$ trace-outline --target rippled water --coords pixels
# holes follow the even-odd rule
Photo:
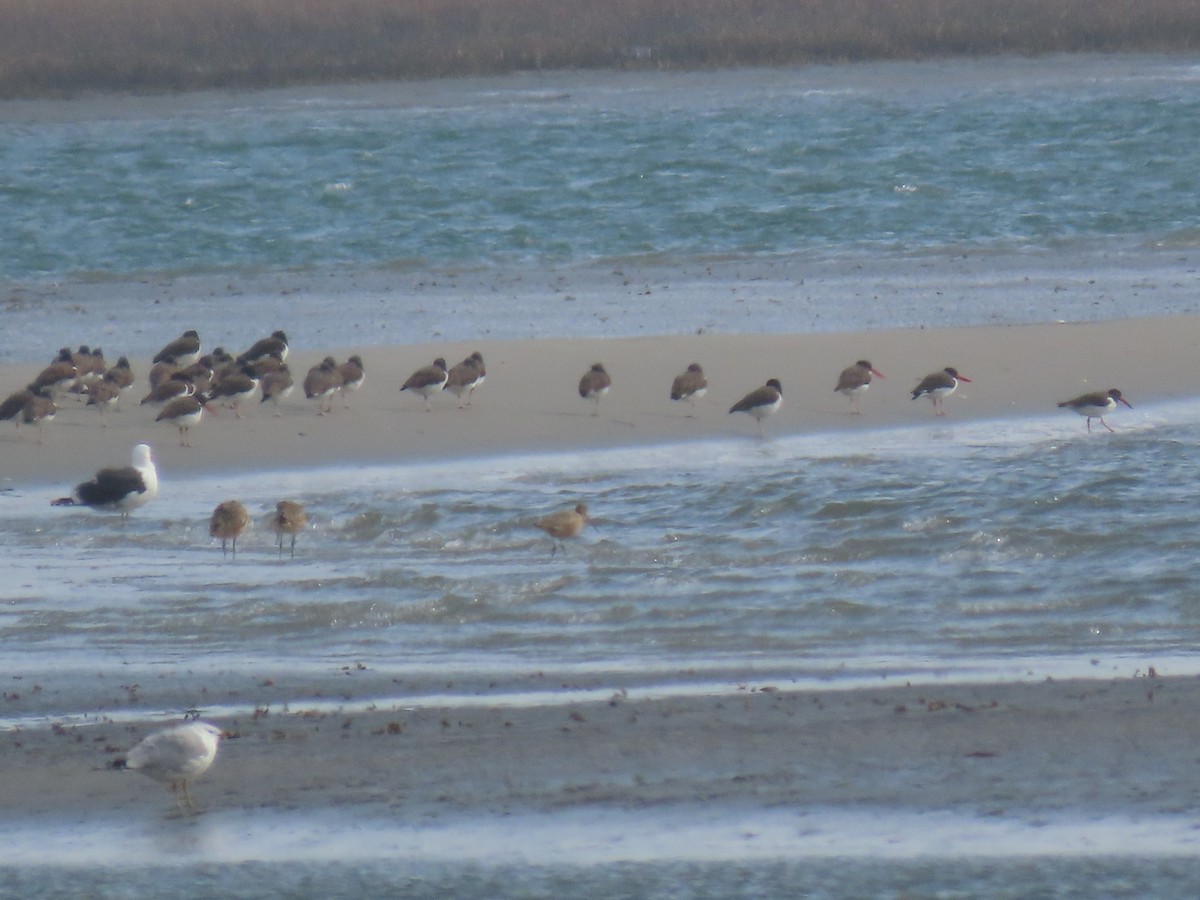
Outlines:
[[[747,672],[802,681],[868,681],[882,676],[928,678],[951,672],[990,679],[1080,671],[1097,662],[1124,672],[1166,661],[1191,668],[1200,630],[1194,587],[1200,573],[1200,523],[1189,490],[1199,470],[1200,409],[1185,407],[1126,417],[1117,436],[1088,436],[1061,418],[1007,424],[999,439],[992,425],[903,430],[830,443],[821,438],[721,444],[679,466],[674,448],[481,463],[474,469],[409,468],[319,473],[298,494],[316,524],[299,542],[296,560],[280,559],[264,526],[242,539],[236,561],[223,562],[205,527],[217,491],[234,492],[264,516],[290,478],[169,482],[170,502],[150,505],[124,524],[89,514],[48,515],[39,492],[10,494],[0,505],[10,577],[1,590],[0,651],[29,675],[53,672],[67,656],[84,669],[114,656],[137,668],[201,658],[233,670],[276,665],[318,669],[349,662],[416,674],[431,682],[468,669],[505,682],[514,672],[605,673],[629,687],[661,687],[680,680],[730,681]],[[555,553],[532,519],[579,498],[599,520],[584,538]]]
[[[8,278],[59,277],[69,274],[251,270],[317,266],[474,266],[486,262],[593,260],[653,254],[677,259],[727,254],[1041,245],[1050,242],[1119,237],[1196,243],[1193,197],[1200,188],[1198,63],[1188,58],[1090,57],[655,75],[594,73],[189,98],[91,107],[56,106],[32,122],[29,104],[0,103],[0,232]]]

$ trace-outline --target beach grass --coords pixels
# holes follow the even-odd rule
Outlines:
[[[147,92],[492,74],[541,69],[630,68],[685,68],[822,63],[874,59],[915,59],[941,56],[1073,52],[1187,52],[1200,48],[1200,5],[1186,0],[611,0],[601,4],[586,0],[235,0],[0,0],[0,97],[68,96],[84,92]]]

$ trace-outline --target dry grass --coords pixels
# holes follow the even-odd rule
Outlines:
[[[60,95],[84,91],[149,91],[494,73],[541,68],[646,67],[669,68],[785,64],[977,54],[1100,51],[1186,51],[1200,49],[1200,4],[1190,0],[373,0],[0,0],[0,97]]]

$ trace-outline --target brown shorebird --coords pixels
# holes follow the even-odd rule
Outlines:
[[[464,408],[463,394],[467,395],[465,405],[469,406],[474,390],[484,382],[486,375],[482,354],[477,350],[449,370],[444,388],[456,396],[459,408]]]
[[[214,510],[210,519],[209,533],[211,537],[220,538],[223,557],[225,557],[227,541],[232,541],[232,556],[236,559],[236,540],[246,529],[250,522],[250,516],[245,506],[236,500],[230,500],[220,503]]]
[[[426,413],[431,411],[430,397],[434,394],[440,392],[446,384],[448,379],[448,373],[445,359],[439,356],[431,365],[420,368],[411,375],[400,389],[402,391],[410,390],[424,397]]]
[[[875,369],[868,360],[860,360],[846,368],[841,372],[836,386],[834,390],[850,398],[851,414],[861,414],[861,397],[869,387],[874,377],[885,378],[882,372]]]
[[[943,405],[944,398],[955,392],[959,382],[971,383],[971,379],[959,374],[955,368],[947,367],[941,371],[933,373],[924,377],[912,392],[912,400],[924,395],[929,396],[937,416],[942,416],[946,414]]]
[[[78,485],[71,496],[52,501],[53,506],[85,506],[99,510],[120,512],[124,519],[132,511],[154,499],[158,492],[158,477],[149,445],[139,444],[133,448],[132,465],[125,467],[100,469],[92,480]]]
[[[107,380],[99,380],[90,385],[87,390],[88,397],[86,405],[95,407],[99,411],[102,426],[107,428],[106,412],[117,408],[121,395],[121,390],[113,383]]]
[[[48,388],[51,394],[72,384],[76,379],[78,371],[69,348],[63,347],[55,360],[41,371],[31,384],[31,389]]]
[[[270,401],[274,406],[274,415],[277,417],[283,415],[279,409],[279,403],[290,395],[294,389],[294,378],[285,363],[281,369],[263,374],[260,383],[263,403]]]
[[[782,394],[781,381],[773,378],[768,380],[766,384],[749,393],[730,408],[729,413],[742,412],[754,417],[757,423],[760,438],[765,437],[761,420],[776,413],[782,405]]]
[[[687,401],[689,405],[688,417],[695,417],[695,401],[704,396],[707,390],[707,381],[700,365],[696,363],[691,363],[684,372],[675,377],[672,384],[670,395],[671,401]]]
[[[121,356],[114,365],[104,373],[103,380],[112,383],[123,393],[127,392],[132,386],[135,379],[134,374],[127,357]]]
[[[296,535],[306,529],[308,521],[306,513],[302,505],[296,502],[288,500],[282,500],[277,503],[275,512],[272,519],[271,526],[278,536],[279,557],[282,558],[282,551],[284,535],[291,535],[291,555],[294,559]]]
[[[351,355],[346,362],[337,367],[337,371],[341,375],[342,383],[338,391],[343,398],[345,407],[349,409],[348,394],[359,390],[365,382],[365,368],[361,356],[357,355]]]
[[[326,357],[320,364],[309,369],[303,382],[303,386],[306,398],[317,401],[317,415],[324,415],[332,411],[333,398],[340,389],[342,382],[342,376],[333,357]]]
[[[1087,431],[1091,434],[1090,418],[1098,418],[1102,425],[1110,432],[1115,431],[1104,421],[1104,416],[1116,409],[1118,402],[1132,409],[1132,405],[1124,398],[1120,390],[1114,388],[1107,391],[1091,392],[1058,404],[1058,408],[1069,408],[1081,415],[1087,417]]]
[[[592,401],[594,405],[592,415],[597,417],[601,398],[608,393],[611,387],[611,379],[602,364],[596,363],[581,377],[578,388],[579,394],[583,399]]]
[[[22,412],[26,404],[33,395],[32,385],[11,394],[0,403],[0,421],[11,420],[19,430],[22,418]]]
[[[21,410],[21,420],[24,424],[37,426],[38,443],[42,443],[42,426],[50,422],[55,418],[58,408],[53,399],[49,388],[43,387],[33,391]]]
[[[563,542],[567,539],[577,537],[583,530],[586,524],[590,521],[586,504],[580,502],[573,509],[561,510],[549,514],[535,521],[534,525],[552,538],[552,559],[560,545],[566,551]]]
[[[155,364],[169,360],[177,366],[183,368],[195,362],[199,359],[201,351],[201,342],[196,330],[187,330],[179,337],[165,345],[151,360]]]

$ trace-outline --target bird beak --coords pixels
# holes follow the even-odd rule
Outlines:
[[[884,380],[886,377],[883,373],[876,369],[872,367],[870,371],[874,376]]]
[[[1121,397],[1119,402],[1120,402],[1126,406],[1131,409],[1133,409],[1132,405],[1123,397]]]
[[[973,381],[972,380],[962,375],[958,375],[956,380],[969,383]]]

